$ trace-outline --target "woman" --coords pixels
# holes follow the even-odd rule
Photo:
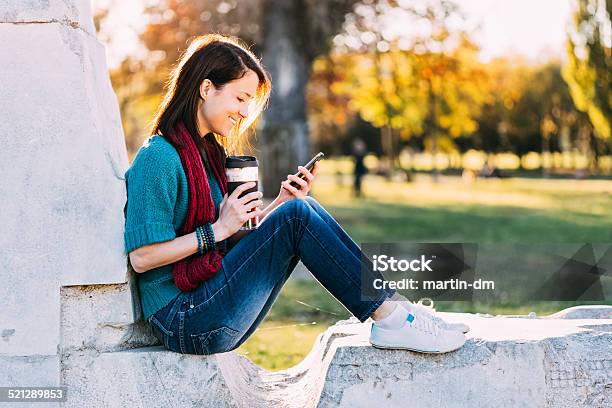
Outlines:
[[[277,198],[265,208],[257,191],[238,197],[244,191],[253,187],[255,183],[244,183],[228,196],[224,167],[225,149],[239,149],[245,141],[245,135],[266,105],[271,89],[269,78],[258,59],[236,39],[218,35],[205,35],[194,40],[172,74],[167,92],[155,119],[151,136],[141,148],[126,175],[128,198],[126,206],[125,250],[138,277],[138,285],[143,312],[154,333],[167,349],[185,354],[210,354],[230,351],[240,346],[261,323],[296,264],[301,260],[322,285],[362,322],[371,317],[374,321],[370,342],[380,348],[401,348],[426,352],[447,352],[461,347],[465,336],[418,305],[390,300],[393,291],[377,290],[369,301],[361,298],[361,250],[316,200],[307,196],[317,172],[316,165],[311,171],[298,167],[306,180],[290,175],[282,182]],[[224,241],[234,234],[246,220],[257,216],[262,220],[258,229],[245,236],[229,252]],[[365,283],[380,276],[370,272]],[[290,185],[291,180],[299,184],[299,189]]]

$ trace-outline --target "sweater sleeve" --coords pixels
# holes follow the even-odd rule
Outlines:
[[[139,247],[154,243],[172,240],[176,237],[173,221],[178,188],[178,175],[176,165],[177,153],[166,148],[160,143],[153,143],[142,147],[130,168],[126,173],[127,202],[124,209],[125,221],[125,228],[124,237],[126,254]]]

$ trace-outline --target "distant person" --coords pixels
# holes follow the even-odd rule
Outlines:
[[[574,173],[574,178],[580,180],[582,180],[587,179],[588,175],[588,173],[586,169],[576,169]]]
[[[493,160],[489,160],[488,162],[484,164],[480,172],[480,177],[487,178],[504,178],[504,176],[501,171],[497,168]]]
[[[365,174],[367,174],[368,170],[364,162],[365,157],[366,153],[366,146],[362,139],[356,139],[353,144],[354,172],[354,196],[358,198],[362,197],[362,179]]]
[[[451,325],[413,302],[391,300],[396,290],[377,288],[375,281],[384,277],[377,271],[362,272],[361,261],[363,253],[331,215],[314,199],[308,195],[319,168],[298,167],[305,179],[290,175],[280,183],[278,196],[264,210],[261,193],[255,190],[238,199],[242,192],[255,186],[254,182],[240,184],[229,197],[224,165],[227,145],[239,146],[267,103],[271,88],[270,79],[258,58],[237,39],[219,35],[205,35],[194,39],[172,72],[165,95],[154,120],[150,137],[140,149],[126,174],[128,199],[125,210],[125,251],[136,274],[143,313],[153,332],[165,348],[183,354],[216,354],[236,349],[251,336],[266,316],[283,286],[300,260],[324,287],[360,321],[374,320],[370,340],[375,347],[440,353],[459,349],[465,342],[466,325]],[[222,244],[226,239],[236,233],[245,222],[256,216],[261,218],[259,226],[229,250]],[[362,300],[362,285],[373,293],[372,300]],[[299,188],[290,185],[293,180]]]

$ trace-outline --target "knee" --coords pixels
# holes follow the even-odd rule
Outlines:
[[[323,206],[314,198],[310,196],[305,196],[304,201],[310,206],[314,212],[321,216],[325,215],[324,214],[328,215],[327,212]]]
[[[313,210],[311,206],[303,199],[298,199],[296,198],[284,203],[283,206],[284,211],[288,214],[293,218],[298,218],[302,219],[308,215]]]
[[[316,208],[316,206],[320,205],[315,198],[314,198],[310,196],[306,196],[304,199],[304,201],[305,201],[314,208]]]

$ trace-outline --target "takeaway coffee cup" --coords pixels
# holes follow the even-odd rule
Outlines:
[[[228,196],[232,194],[236,187],[244,183],[251,182],[255,182],[255,186],[247,190],[240,194],[239,198],[245,195],[258,190],[258,162],[256,158],[252,156],[228,156],[225,161],[225,167],[227,179],[228,192]],[[246,222],[241,226],[240,231],[250,231],[256,229],[259,221],[258,217],[253,217]]]

